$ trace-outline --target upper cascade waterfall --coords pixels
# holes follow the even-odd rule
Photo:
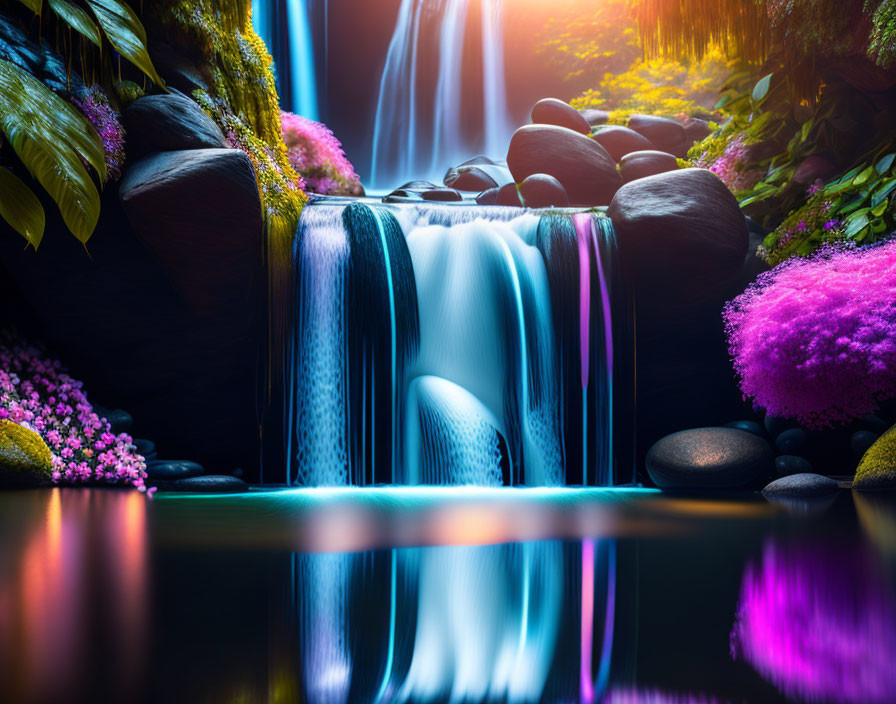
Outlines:
[[[252,15],[253,27],[269,49],[275,61],[282,104],[285,109],[312,120],[319,120],[319,113],[315,59],[315,48],[311,28],[312,0],[286,0],[285,6],[274,0],[252,0]],[[281,34],[281,10],[285,8],[285,36]],[[322,4],[321,10],[325,19],[327,10],[326,5],[327,0],[319,0]]]
[[[409,179],[427,179],[439,184],[447,168],[483,151],[490,158],[502,158],[512,131],[508,113],[504,66],[504,39],[503,32],[505,4],[503,0],[402,0],[380,82],[374,125],[370,186],[375,189],[396,187]],[[463,87],[465,61],[480,63],[482,87],[481,118],[479,126],[465,134],[461,121],[465,98]],[[479,7],[478,23],[482,38],[481,55],[466,56],[465,38],[477,21],[475,9]]]
[[[589,213],[577,214],[526,212],[510,208],[347,204],[338,202],[313,204],[303,213],[294,248],[296,274],[295,323],[287,351],[289,404],[285,432],[289,485],[439,484],[556,486],[566,484],[608,485],[632,480],[614,447],[614,418],[620,389],[613,382],[625,372],[614,368],[614,349],[624,344],[625,315],[620,313],[621,291],[612,226],[607,218]]]

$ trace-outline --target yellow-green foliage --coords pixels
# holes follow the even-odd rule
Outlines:
[[[872,491],[886,489],[896,489],[896,426],[891,428],[870,447],[862,458],[858,467],[853,484],[853,488],[862,491]]]
[[[35,484],[50,480],[52,475],[51,456],[50,450],[38,434],[9,420],[0,420],[0,484],[9,484],[18,485]]]
[[[634,62],[626,72],[615,74],[605,73],[597,88],[586,91],[582,96],[573,100],[572,105],[578,109],[597,108],[610,111],[610,123],[624,124],[631,113],[644,113],[673,117],[681,114],[692,115],[711,110],[718,99],[719,91],[731,69],[729,62],[724,58],[720,50],[716,49],[706,55],[702,61],[689,63],[659,59]]]

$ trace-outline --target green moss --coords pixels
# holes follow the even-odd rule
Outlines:
[[[50,480],[52,475],[51,456],[50,450],[38,434],[9,420],[0,420],[0,485],[34,485]]]
[[[855,477],[852,488],[861,491],[873,491],[891,489],[896,489],[896,426],[893,426],[870,447],[860,461]]]

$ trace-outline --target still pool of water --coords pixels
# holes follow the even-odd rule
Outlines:
[[[896,500],[843,493],[821,504],[774,505],[748,495],[698,500],[639,490],[419,489],[267,491],[232,497],[160,496],[151,502],[133,491],[59,489],[0,493],[0,701],[5,702],[704,702],[887,702],[896,700]]]

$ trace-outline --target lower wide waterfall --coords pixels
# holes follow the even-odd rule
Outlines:
[[[568,484],[607,485],[631,482],[633,475],[624,420],[632,390],[628,322],[611,222],[600,214],[451,205],[384,205],[321,200],[305,209],[294,245],[295,280],[294,325],[287,345],[285,438],[286,476],[275,478],[267,467],[265,480],[303,486],[394,484],[552,486]]]

